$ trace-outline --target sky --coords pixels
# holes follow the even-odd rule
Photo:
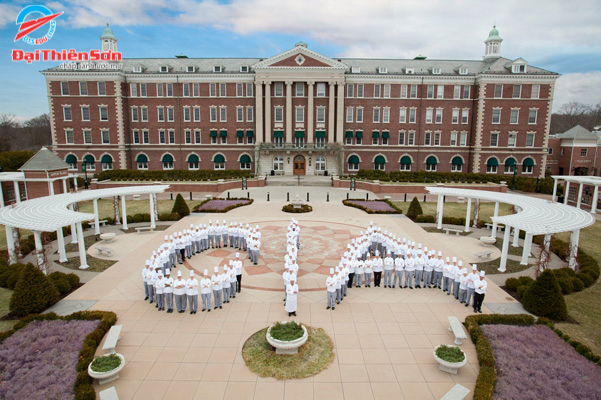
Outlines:
[[[525,58],[531,65],[561,74],[556,86],[553,109],[557,111],[566,102],[577,101],[591,105],[601,104],[601,0],[579,0],[571,2],[552,0],[251,0],[70,0],[41,3],[2,0],[0,6],[0,113],[14,114],[21,121],[49,112],[44,78],[39,71],[58,65],[58,62],[13,62],[10,57],[13,49],[32,51],[36,49],[73,49],[83,51],[100,48],[99,36],[108,21],[118,39],[118,47],[124,58],[171,58],[181,53],[191,57],[249,57],[268,58],[293,47],[296,42],[303,41],[313,50],[330,57],[407,58],[424,55],[431,59],[481,59],[484,53],[484,41],[495,23],[503,39],[502,56],[510,59]],[[13,40],[18,31],[17,16],[24,7],[31,4],[45,5],[54,13],[64,11],[56,20],[56,30],[49,42],[36,46]],[[48,30],[47,25],[30,36],[41,36]]]

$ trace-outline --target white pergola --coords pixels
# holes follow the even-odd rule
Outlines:
[[[571,232],[569,265],[573,270],[576,266],[576,260],[580,229],[584,228],[593,224],[596,220],[590,213],[571,206],[538,198],[515,194],[486,191],[439,187],[426,187],[429,193],[438,195],[437,212],[437,228],[442,230],[442,221],[444,206],[444,196],[466,197],[467,201],[465,232],[469,232],[472,199],[476,199],[476,206],[474,224],[478,221],[479,200],[495,202],[492,231],[491,236],[496,238],[497,224],[504,224],[505,228],[500,265],[498,270],[503,273],[506,269],[507,257],[511,229],[514,229],[513,246],[518,247],[520,229],[526,233],[521,261],[521,265],[527,265],[528,256],[529,258],[533,235],[544,235],[544,246],[549,249],[552,234],[567,231]],[[510,215],[498,216],[499,207],[500,203],[512,204],[516,209],[517,213]]]
[[[582,200],[583,190],[584,185],[594,186],[594,190],[590,213],[596,213],[596,209],[599,197],[599,188],[601,185],[601,177],[589,176],[551,176],[554,180],[553,197],[554,201],[556,198],[558,184],[561,180],[565,182],[564,199],[563,203],[567,205],[569,192],[570,183],[575,183],[579,185],[578,194],[576,200],[577,204],[576,207],[580,208]]]
[[[49,177],[45,178],[25,178],[24,172],[20,171],[16,172],[4,172],[0,173],[0,182],[13,182],[15,193],[15,202],[21,202],[21,195],[19,186],[19,182],[47,182],[49,193],[54,196],[54,182],[59,180],[62,181],[63,189],[64,194],[68,192],[67,185],[67,181],[72,178],[76,192],[77,190],[77,175],[71,174],[54,178]],[[5,207],[5,201],[3,191],[0,189],[0,207]],[[25,196],[27,199],[27,186],[25,183]]]
[[[95,233],[100,235],[97,200],[103,198],[116,198],[121,197],[122,204],[123,228],[127,230],[127,218],[125,198],[130,195],[149,195],[151,222],[151,226],[155,228],[155,212],[156,194],[167,190],[170,185],[150,185],[148,186],[128,187],[88,190],[76,193],[69,193],[43,197],[16,203],[7,207],[0,208],[0,224],[5,225],[9,257],[9,261],[12,265],[17,262],[15,243],[18,239],[15,228],[32,230],[34,234],[38,264],[42,270],[46,271],[41,234],[43,232],[52,232],[56,230],[59,250],[59,262],[67,261],[62,227],[71,225],[72,243],[79,243],[80,269],[88,268],[84,241],[83,236],[82,222],[95,220]],[[94,213],[75,212],[73,207],[77,202],[93,200]]]

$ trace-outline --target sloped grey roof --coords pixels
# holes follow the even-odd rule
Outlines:
[[[561,134],[556,135],[557,138],[562,139],[586,139],[597,140],[598,138],[597,136],[589,131],[585,128],[579,125],[573,127],[567,131]]]
[[[48,171],[64,169],[68,169],[69,165],[45,147],[41,147],[43,148],[27,161],[24,165],[19,168],[22,171]]]

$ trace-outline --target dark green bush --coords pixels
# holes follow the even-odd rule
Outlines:
[[[534,279],[528,276],[522,276],[518,278],[519,284],[517,285],[523,285],[528,286],[534,282]]]
[[[521,190],[525,192],[533,192],[535,191],[535,187],[533,182],[529,180],[523,183]]]
[[[66,279],[68,280],[71,287],[71,289],[73,289],[77,287],[78,284],[79,286],[80,280],[79,276],[73,273],[68,273],[70,274],[66,274]]]
[[[144,222],[144,216],[141,214],[135,214],[134,216],[133,214],[132,221],[134,223],[139,223]]]
[[[151,215],[148,213],[144,213],[143,216],[143,222],[150,222],[151,220]]]
[[[14,289],[22,271],[25,266],[26,265],[18,263],[12,265],[8,265],[5,262],[0,268],[0,287],[6,288],[12,290]]]
[[[190,210],[187,204],[180,193],[177,196],[171,212],[176,213],[182,218],[190,214]]]
[[[416,221],[418,215],[423,215],[423,211],[421,206],[417,197],[414,197],[410,204],[409,208],[407,212],[407,217],[414,221]]]
[[[506,289],[510,291],[517,292],[517,289],[519,282],[517,278],[508,278],[505,283],[505,285]]]
[[[59,299],[59,293],[52,281],[37,268],[31,264],[27,264],[24,268],[16,285],[10,301],[10,312],[18,316],[25,316],[29,314],[37,313],[56,303]]]
[[[523,297],[526,290],[528,289],[529,285],[518,285],[516,290],[519,297],[521,298]]]
[[[573,287],[573,292],[578,292],[583,290],[584,289],[584,285],[582,281],[576,276],[571,278]]]
[[[567,317],[567,309],[560,286],[552,271],[546,269],[538,278],[535,282],[531,284],[525,292],[522,298],[522,304],[526,310],[538,316],[543,316],[556,321],[564,321]]]
[[[436,221],[435,216],[431,215],[418,215],[416,219],[416,222],[420,223],[435,223]]]
[[[159,215],[159,220],[164,221],[178,221],[180,218],[179,214],[175,213],[164,213]]]
[[[312,207],[310,205],[306,204],[302,204],[300,208],[296,208],[291,204],[287,204],[283,206],[282,210],[283,212],[292,213],[307,213],[312,211]]]
[[[562,294],[566,295],[572,293],[574,288],[572,281],[570,277],[561,276],[561,277],[557,279],[558,283],[561,288]]]
[[[21,252],[21,254],[25,256],[31,252],[31,247],[27,244],[22,244],[20,248]]]
[[[71,291],[71,287],[68,280],[67,279],[63,277],[63,278],[56,279],[52,281],[56,288],[60,294],[60,295],[64,295],[70,292]]]
[[[581,272],[576,275],[576,276],[583,284],[585,288],[587,288],[591,286],[595,281],[595,280],[592,276],[587,273],[583,273]]]

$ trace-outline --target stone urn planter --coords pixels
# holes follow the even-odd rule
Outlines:
[[[92,369],[92,364],[93,362],[89,364],[88,369],[88,375],[94,379],[98,379],[100,385],[119,379],[119,374],[125,365],[125,361],[124,356],[118,353],[111,353],[117,356],[121,359],[121,364],[116,368],[110,371],[102,372],[97,372]]]
[[[462,350],[459,350],[463,353],[464,357],[463,361],[459,362],[449,362],[439,358],[436,354],[437,349],[443,345],[438,345],[440,346],[435,347],[433,353],[434,357],[439,364],[439,369],[445,372],[456,374],[458,373],[458,369],[463,366],[467,363],[467,357]],[[447,347],[453,347],[457,348],[458,347],[452,346]]]
[[[268,343],[276,349],[276,354],[283,354],[290,355],[298,353],[298,348],[304,344],[305,344],[308,338],[308,334],[307,330],[303,324],[301,326],[304,332],[303,336],[297,339],[290,341],[284,341],[276,339],[271,336],[271,330],[275,324],[272,324],[268,329],[266,335],[266,339]],[[287,324],[289,321],[281,321],[280,324]]]

